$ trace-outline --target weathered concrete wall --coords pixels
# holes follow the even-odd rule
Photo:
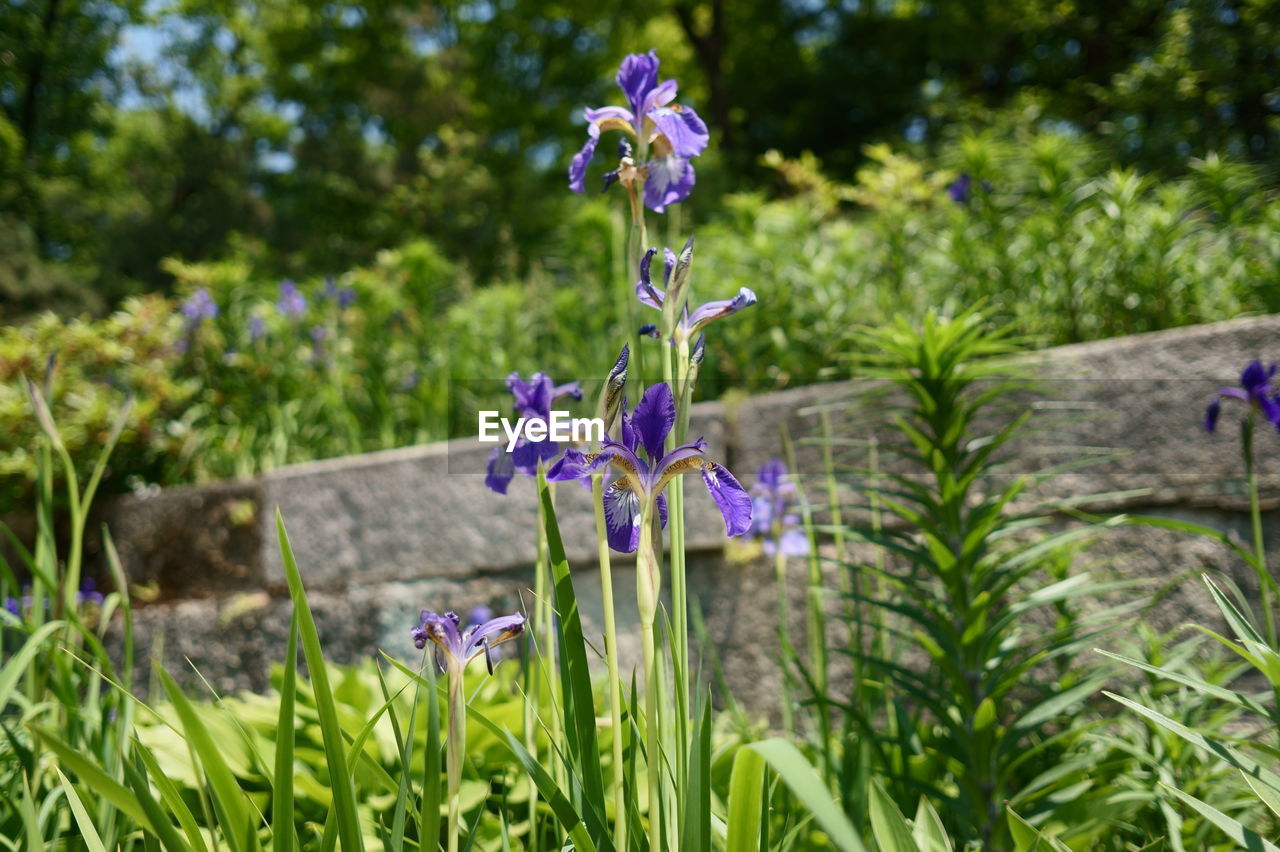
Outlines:
[[[174,490],[116,501],[106,514],[131,579],[156,585],[159,601],[136,610],[142,660],[159,636],[171,670],[186,657],[219,689],[265,688],[269,668],[283,652],[289,612],[274,525],[275,506],[283,513],[331,658],[347,661],[376,652],[409,653],[408,631],[420,607],[464,611],[481,602],[502,610],[530,605],[536,516],[532,482],[516,478],[507,497],[491,493],[482,485],[486,449],[470,441],[454,441],[284,468],[253,481]],[[1206,436],[1201,425],[1205,405],[1218,386],[1236,383],[1241,366],[1252,358],[1280,358],[1280,315],[1051,349],[1031,357],[1042,379],[1036,421],[1044,427],[1023,442],[1009,476],[1080,458],[1085,447],[1101,460],[1037,487],[1027,500],[1098,495],[1080,504],[1086,510],[1167,514],[1248,536],[1235,411],[1225,411],[1218,435]],[[749,486],[760,464],[781,454],[783,432],[794,442],[803,483],[817,497],[824,468],[818,446],[824,407],[832,434],[853,440],[836,452],[841,492],[856,504],[867,459],[867,438],[888,403],[848,407],[868,386],[850,381],[752,397],[733,406],[698,404],[691,431],[711,441],[711,456],[724,461]],[[762,561],[726,558],[722,523],[704,488],[689,480],[690,581],[729,684],[739,699],[762,710],[772,708],[779,694],[773,568]],[[1104,533],[1088,559],[1169,586],[1160,606],[1146,617],[1161,628],[1193,618],[1214,622],[1217,614],[1195,579],[1201,571],[1228,573],[1249,589],[1253,580],[1224,546],[1176,533],[1129,528]],[[603,629],[589,495],[572,484],[558,489],[559,514],[590,638]],[[638,640],[633,634],[634,574],[629,560],[620,557],[614,570],[625,659],[638,661]],[[1280,493],[1279,437],[1262,432],[1258,451],[1268,511]],[[1280,518],[1267,511],[1272,544],[1280,548]]]

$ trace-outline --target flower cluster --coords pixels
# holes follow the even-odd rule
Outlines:
[[[1277,370],[1277,365],[1273,363],[1268,367],[1264,367],[1261,361],[1253,360],[1242,371],[1239,388],[1222,387],[1208,405],[1205,416],[1204,427],[1210,433],[1214,433],[1221,410],[1221,402],[1223,398],[1234,399],[1245,404],[1252,410],[1260,411],[1265,419],[1280,431],[1280,393],[1273,389],[1271,381]]]
[[[781,460],[774,459],[764,464],[759,470],[756,483],[751,490],[753,497],[752,526],[753,534],[762,538],[765,553],[771,557],[780,552],[785,556],[803,557],[809,554],[809,540],[800,525],[798,515],[787,513],[796,492],[796,486],[790,479],[786,466]]]
[[[617,74],[617,84],[627,99],[628,107],[612,106],[585,109],[584,116],[588,124],[588,138],[569,167],[569,186],[575,192],[585,192],[585,174],[603,131],[622,130],[630,139],[642,142],[649,155],[648,161],[637,163],[632,158],[631,146],[625,143],[619,147],[620,167],[606,176],[606,187],[616,180],[630,186],[637,181],[643,181],[644,203],[650,209],[660,213],[668,206],[686,199],[695,184],[695,173],[691,160],[705,150],[709,140],[708,128],[693,109],[675,103],[677,84],[674,79],[658,80],[659,60],[652,49],[648,54],[632,54],[625,58]]]

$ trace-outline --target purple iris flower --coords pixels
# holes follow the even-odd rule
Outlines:
[[[201,287],[194,292],[182,303],[181,312],[187,320],[189,328],[193,328],[201,324],[204,320],[215,318],[218,314],[218,308],[207,288]]]
[[[947,186],[946,190],[952,201],[958,204],[965,204],[971,195],[972,179],[968,173],[963,173]]]
[[[293,280],[287,279],[280,284],[280,293],[277,303],[277,308],[282,315],[294,317],[302,316],[306,311],[307,303],[305,298]]]
[[[89,604],[101,606],[104,601],[104,596],[97,590],[95,581],[91,578],[84,578],[77,593],[77,604],[82,605]]]
[[[764,464],[759,471],[756,484],[752,488],[753,502],[752,533],[763,538],[763,549],[770,558],[780,551],[785,556],[803,557],[809,554],[809,540],[800,526],[798,517],[787,512],[796,492],[795,484],[791,482],[786,466],[782,461],[775,459]]]
[[[690,312],[686,304],[676,329],[676,340],[691,340],[707,324],[717,319],[727,316],[756,303],[757,298],[753,291],[746,287],[742,287],[733,299],[707,302]],[[662,311],[667,293],[653,285],[651,278],[651,263],[658,249],[650,248],[642,259],[640,266],[640,278],[636,286],[636,294],[641,302]],[[677,257],[671,250],[664,248],[664,287],[669,287],[672,274],[677,262]],[[646,326],[641,331],[657,338],[657,328]],[[691,251],[691,244],[685,247]]]
[[[587,166],[594,155],[602,130],[622,130],[633,139],[645,138],[648,142],[651,159],[635,167],[644,178],[644,201],[647,207],[661,214],[668,205],[687,199],[695,183],[695,175],[691,160],[705,150],[710,138],[706,125],[691,108],[674,103],[678,83],[673,79],[658,82],[659,61],[653,49],[648,54],[631,54],[624,59],[616,77],[617,83],[628,101],[628,107],[612,106],[585,109],[584,116],[588,124],[588,139],[573,159],[569,169],[569,186],[576,193],[584,192]]]
[[[1205,429],[1211,434],[1215,431],[1221,408],[1221,398],[1235,399],[1261,411],[1265,419],[1280,430],[1280,395],[1272,389],[1271,380],[1277,370],[1277,365],[1273,363],[1268,369],[1259,360],[1253,360],[1242,370],[1239,388],[1222,387],[1207,407],[1204,424]]]
[[[509,454],[504,446],[495,447],[488,457],[485,485],[497,493],[506,494],[509,483],[516,472],[529,476],[535,476],[539,462],[549,462],[559,453],[559,443],[548,438],[542,441],[532,442],[521,436]],[[517,372],[510,374],[506,381],[507,387],[514,397],[516,416],[532,420],[550,421],[552,404],[568,396],[581,401],[582,392],[578,382],[557,385],[544,372],[537,372],[526,383]]]
[[[461,621],[455,613],[447,612],[442,615],[423,609],[420,614],[420,623],[410,631],[416,648],[423,649],[430,640],[438,645],[442,670],[464,671],[468,663],[480,654],[484,654],[490,675],[493,671],[492,649],[519,636],[524,631],[525,617],[519,613],[490,619],[482,623],[469,625],[465,630],[461,629]]]
[[[18,599],[7,595],[4,600],[4,608],[10,613],[16,617],[21,617],[22,611],[22,605]]]
[[[257,341],[265,336],[265,323],[263,317],[257,314],[255,314],[250,317],[248,325],[248,333],[251,341]]]
[[[738,536],[751,529],[752,505],[749,495],[726,468],[703,458],[707,444],[701,439],[664,453],[665,441],[675,422],[675,403],[669,384],[659,383],[649,387],[629,418],[623,403],[620,443],[606,436],[601,452],[586,454],[571,448],[548,472],[548,479],[558,481],[580,479],[610,466],[623,475],[607,487],[604,495],[607,535],[611,548],[621,552],[634,552],[638,546],[641,520],[651,501],[665,526],[666,508],[663,492],[672,479],[685,473],[698,471],[724,518],[727,536]]]

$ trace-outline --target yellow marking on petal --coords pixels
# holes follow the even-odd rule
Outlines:
[[[627,133],[634,138],[635,134],[634,129],[631,123],[616,116],[611,116],[598,121],[596,124],[600,131],[621,130]]]
[[[650,142],[651,151],[655,157],[663,157],[672,156],[674,148],[666,136],[660,133],[655,133]]]
[[[695,456],[683,459],[669,466],[664,472],[654,493],[662,493],[671,480],[677,476],[696,471],[709,470],[714,469],[714,464],[700,457]]]

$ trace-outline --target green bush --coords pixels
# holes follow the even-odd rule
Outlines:
[[[205,264],[167,263],[180,298],[136,300],[106,319],[60,321],[50,316],[0,331],[0,511],[21,500],[31,481],[31,428],[11,379],[19,372],[38,378],[50,353],[59,351],[51,387],[56,412],[73,448],[106,422],[106,411],[129,392],[139,401],[106,484],[111,489],[251,474],[284,464],[470,434],[475,407],[501,405],[501,378],[542,369],[563,380],[577,379],[581,364],[608,363],[613,341],[658,317],[634,300],[635,271],[624,269],[625,227],[607,197],[582,206],[558,228],[553,249],[521,280],[475,288],[468,273],[425,241],[411,242],[331,281],[322,275],[297,282],[307,306],[300,316],[285,316],[276,307],[282,282],[261,276],[248,255]],[[1190,177],[1169,181],[1108,166],[1086,140],[1057,132],[1016,129],[961,137],[932,162],[877,146],[850,186],[824,178],[813,159],[764,158],[779,176],[783,198],[748,193],[729,196],[722,212],[696,228],[698,261],[692,285],[696,302],[729,297],[744,285],[757,293],[761,305],[740,315],[709,343],[701,393],[712,398],[732,388],[762,391],[833,377],[832,353],[848,350],[853,325],[882,325],[895,314],[920,315],[931,305],[955,309],[983,301],[987,315],[1042,345],[1133,333],[1280,309],[1280,209],[1253,168],[1213,157],[1198,162]],[[218,307],[218,315],[196,324],[181,314],[181,304],[203,288]],[[636,364],[654,375],[659,344],[641,338]],[[652,242],[684,242],[671,216],[651,231]],[[254,316],[262,322],[262,337],[250,334]]]

